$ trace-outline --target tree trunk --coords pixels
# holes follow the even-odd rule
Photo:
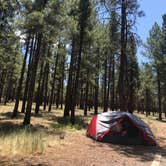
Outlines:
[[[64,91],[63,93],[64,89],[64,75],[61,79],[61,89],[60,102],[60,109],[63,109],[63,95]]]
[[[9,75],[8,80],[6,91],[6,94],[4,96],[4,105],[6,105],[7,101],[8,103],[9,97],[11,90],[12,84],[11,86],[12,82],[13,73],[12,71]]]
[[[134,96],[134,92],[133,85],[134,87],[133,82],[133,72],[131,68],[130,70],[132,71],[129,71],[130,82],[128,86],[129,88],[129,97],[128,108],[128,112],[132,114],[134,111],[134,98],[133,100]]]
[[[40,33],[37,38],[37,48],[35,54],[34,61],[32,65],[32,70],[31,77],[30,81],[28,95],[26,96],[28,96],[26,111],[23,124],[26,125],[30,124],[31,112],[33,99],[33,95],[35,86],[35,83],[37,71],[38,64],[40,57],[40,51],[42,36]]]
[[[97,72],[95,80],[95,95],[94,108],[94,114],[98,114],[98,100],[99,86],[99,76]]]
[[[150,115],[149,114],[149,103],[150,105],[149,101],[149,97],[150,93],[149,95],[149,89],[146,88],[145,94],[146,92],[145,96],[146,94],[146,116]]]
[[[109,104],[108,103],[110,103],[110,96],[111,82],[111,70],[112,62],[112,58],[110,55],[109,59],[108,64],[109,62],[108,73],[108,78],[107,91],[106,103],[107,103],[107,111],[108,109],[108,105],[111,110],[111,105]]]
[[[158,91],[158,110],[159,116],[159,120],[162,120],[162,116],[161,103],[161,88],[160,75],[158,68],[157,70],[157,77]]]
[[[46,110],[47,102],[48,104],[48,84],[49,70],[49,63],[47,62],[45,66],[44,73],[45,75],[43,79],[45,79],[44,82],[44,103],[43,110]]]
[[[56,100],[56,108],[59,108],[60,101],[60,97],[61,87],[61,78],[59,78],[58,83],[57,91]]]
[[[0,88],[0,104],[2,101],[2,99],[4,87],[5,79],[6,81],[7,71],[5,70],[3,70],[1,75]]]
[[[87,24],[86,20],[87,22],[90,12],[89,8],[90,6],[90,1],[88,0],[83,0],[85,1],[80,1],[79,6],[80,11],[80,15],[78,24],[79,28],[79,46],[78,57],[76,69],[76,73],[74,81],[73,96],[71,104],[72,108],[71,106],[71,119],[70,119],[72,124],[76,123],[75,122],[75,108],[77,100],[78,89],[80,73],[81,64],[82,54],[83,45],[85,33],[85,29],[87,25],[86,22]]]
[[[114,77],[115,73],[115,62],[114,57],[115,59],[114,54],[112,54],[112,81],[111,94],[111,110],[114,111],[115,107],[115,75]]]
[[[78,85],[80,74],[80,69],[82,54],[83,43],[84,37],[84,27],[81,27],[80,32],[80,37],[79,48],[78,59],[77,63],[76,74],[74,84],[73,92],[73,96],[71,104],[71,123],[74,124],[75,122],[75,110],[77,94],[78,89]]]
[[[40,71],[39,78],[39,82],[37,92],[36,101],[35,114],[38,114],[40,109],[40,107],[42,100],[42,96],[41,91],[42,91],[41,87],[43,74],[44,62],[44,60],[42,59]],[[45,50],[44,48],[43,51]]]
[[[65,117],[69,116],[69,112],[71,111],[71,103],[72,95],[73,95],[71,90],[72,90],[73,75],[74,69],[74,62],[76,54],[76,37],[73,36],[72,43],[71,59],[70,62],[69,75],[68,77],[67,88],[65,100],[65,103],[64,116]]]
[[[103,112],[107,112],[108,108],[107,95],[107,58],[104,63],[104,94],[103,103],[104,107]]]
[[[50,112],[52,107],[53,99],[55,86],[55,82],[57,73],[57,68],[59,57],[59,53],[57,53],[55,64],[54,69],[53,79],[51,91],[50,101],[49,105],[48,112]]]
[[[22,89],[22,85],[24,77],[25,70],[27,57],[28,55],[30,40],[30,34],[27,39],[26,49],[23,62],[22,66],[21,73],[17,89],[16,98],[15,104],[12,116],[13,118],[17,116],[19,104],[20,96]]]
[[[80,102],[79,100],[80,109],[84,109],[84,91],[83,84],[83,80],[81,80],[80,83],[80,89],[81,87],[80,94]]]
[[[15,84],[12,89],[11,98],[12,102],[14,102],[16,94],[16,86],[18,85]]]
[[[32,58],[33,58],[37,43],[36,39],[35,38],[34,36],[31,42],[30,54],[29,58],[28,67],[27,75],[26,79],[24,92],[23,96],[22,107],[21,112],[24,113],[25,113],[25,108],[26,104],[27,96],[29,85],[30,75],[32,63]]]
[[[88,77],[89,75],[87,71],[87,75],[86,86],[85,97],[85,101],[84,112],[84,116],[87,116],[88,102],[88,98],[89,84]]]
[[[127,65],[126,48],[126,33],[127,35],[126,28],[126,0],[122,0],[121,15],[121,47],[120,64],[120,70],[118,86],[119,88],[119,97],[120,107],[120,111],[127,111],[127,86],[126,82],[127,80]]]

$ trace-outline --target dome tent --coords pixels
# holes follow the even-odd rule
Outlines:
[[[137,144],[152,145],[156,145],[156,141],[154,136],[147,124],[141,120],[141,119],[134,115],[126,112],[106,112],[97,115],[93,117],[87,131],[87,136],[99,141],[106,142],[124,144]]]

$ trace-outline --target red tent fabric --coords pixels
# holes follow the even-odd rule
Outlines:
[[[147,124],[135,115],[125,112],[106,112],[97,115],[92,118],[91,122],[88,127],[87,132],[87,136],[99,141],[116,143],[129,144],[140,144],[151,145],[155,145],[157,144],[154,136]]]

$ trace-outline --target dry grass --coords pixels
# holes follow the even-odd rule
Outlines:
[[[63,114],[63,111],[59,109],[58,110],[54,109],[51,113],[46,112],[42,112],[38,117],[33,115],[31,120],[32,126],[27,127],[23,127],[22,124],[24,114],[19,114],[18,119],[11,119],[11,114],[14,104],[15,103],[11,103],[6,106],[0,106],[0,156],[4,155],[5,156],[13,155],[18,154],[24,154],[22,155],[37,153],[45,153],[48,147],[62,147],[66,145],[70,144],[67,138],[70,133],[74,133],[79,132],[79,134],[85,134],[88,124],[91,119],[93,115],[93,111],[89,112],[87,117],[83,117],[83,110],[76,110],[76,116],[77,116],[75,125],[70,125],[70,119],[67,118],[65,119],[62,118]],[[143,120],[150,125],[154,119],[152,117],[148,117],[148,118],[140,114],[136,114]],[[152,130],[155,134],[158,127],[153,127]],[[102,112],[101,108],[98,112]]]
[[[14,131],[11,130],[7,132],[5,131],[6,132],[1,131],[0,140],[0,154],[3,155],[8,155],[23,154],[42,153],[43,153],[46,148],[48,144],[45,138],[46,138],[46,135],[43,133],[38,131],[34,131],[29,127],[24,127],[26,128],[17,129]]]
[[[22,126],[22,120],[24,115],[20,113],[17,119],[11,119],[11,113],[14,105],[12,104],[14,103],[10,103],[5,106],[1,105],[0,108],[0,155],[6,156],[11,155],[21,154],[23,155],[25,154],[42,153],[44,152],[48,144],[45,138],[48,136],[43,132],[39,130],[37,130],[33,127],[32,126],[26,127]]]
[[[24,114],[19,113],[18,118],[16,119],[11,119],[12,112],[14,105],[14,103],[10,103],[5,106],[1,105],[0,108],[0,156],[9,156],[19,154],[17,155],[22,155],[38,153],[45,153],[48,147],[59,146],[64,146],[71,143],[66,139],[66,133],[72,133],[79,132],[84,133],[89,121],[91,118],[91,116],[85,117],[81,116],[83,115],[83,111],[78,109],[77,114],[77,118],[75,126],[70,124],[70,119],[65,119],[65,121],[62,117],[63,115],[63,111],[59,109],[58,110],[52,109],[54,110],[50,113],[46,112],[42,112],[39,116],[36,116],[32,115],[31,122],[33,124],[27,127],[22,126],[22,122],[24,117]]]

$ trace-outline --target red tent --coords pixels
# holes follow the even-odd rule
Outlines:
[[[115,143],[124,144],[137,144],[152,145],[156,145],[156,141],[154,136],[147,124],[135,115],[125,112],[106,112],[97,115],[93,117],[87,131],[87,136],[99,141]]]

